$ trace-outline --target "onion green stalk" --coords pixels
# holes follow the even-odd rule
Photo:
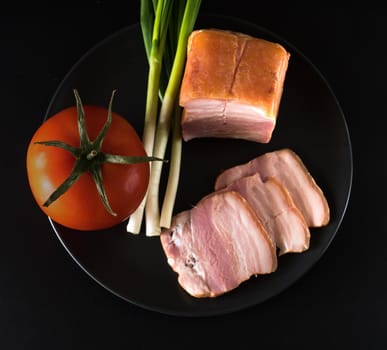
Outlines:
[[[162,62],[168,30],[168,23],[171,15],[172,7],[172,2],[165,0],[151,1],[153,0],[142,0],[140,18],[142,32],[145,49],[147,55],[149,67],[147,89],[145,117],[143,135],[142,140],[147,154],[152,154],[156,129],[158,108],[160,80]],[[139,233],[141,229],[142,221],[146,200],[146,195],[141,204],[131,216],[127,225],[127,231],[133,233]]]
[[[162,164],[151,164],[151,174],[147,194],[144,200],[145,208],[145,227],[147,236],[159,235],[162,227],[169,227],[173,212],[180,172],[182,145],[180,126],[181,109],[178,105],[178,97],[185,64],[188,38],[194,27],[198,14],[201,2],[200,0],[170,1],[163,1],[163,5],[169,9],[168,16],[163,16],[163,12],[159,9],[161,0],[141,0],[141,19],[143,30],[144,43],[151,71],[153,61],[151,60],[155,42],[149,43],[150,28],[157,27],[163,28],[163,35],[168,31],[167,37],[161,37],[166,48],[165,54],[158,52],[158,64],[164,63],[157,72],[159,78],[149,76],[148,87],[152,87],[152,99],[148,102],[152,108],[151,113],[152,120],[150,130],[152,140],[144,139],[144,145],[147,151],[155,157],[164,159],[171,131],[171,125],[173,119],[173,134],[171,148],[171,161],[166,192],[164,198],[161,216],[159,207],[160,199],[160,181],[163,168]],[[133,226],[141,227],[142,222],[143,206],[139,214],[131,217],[128,226],[128,231],[133,232]],[[154,98],[156,86],[160,97],[162,101],[157,123],[154,124],[154,108],[158,106]],[[144,135],[146,134],[147,122],[144,126]],[[136,225],[131,225],[131,221],[135,222]],[[154,16],[152,16],[152,3]],[[147,121],[148,109],[145,120]],[[147,103],[149,95],[148,90]]]
[[[175,110],[173,115],[172,128],[172,136],[171,155],[171,159],[167,185],[163,203],[161,212],[160,221],[160,226],[163,227],[169,228],[171,225],[175,200],[177,192],[180,175],[181,160],[182,152],[182,144],[181,123],[180,125],[181,117],[181,109],[178,103],[175,103]]]
[[[156,133],[153,152],[153,156],[160,158],[164,158],[170,132],[171,122],[176,101],[177,100],[186,59],[186,55],[188,38],[194,28],[200,5],[200,0],[187,0],[179,33],[176,51],[170,76],[161,107]],[[146,218],[146,236],[160,235],[161,230],[160,214],[159,205],[159,200],[160,181],[162,170],[162,163],[152,165],[145,212]],[[180,155],[174,160],[180,163]]]

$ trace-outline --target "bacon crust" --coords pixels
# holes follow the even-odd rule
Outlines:
[[[279,44],[244,34],[230,31],[215,29],[203,29],[192,32],[188,42],[186,66],[182,81],[180,93],[180,104],[184,109],[182,119],[182,133],[185,141],[200,137],[211,137],[236,138],[265,143],[269,142],[276,124],[290,54]]]

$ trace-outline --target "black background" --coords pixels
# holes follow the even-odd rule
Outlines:
[[[181,348],[246,348],[248,343],[255,347],[279,349],[283,347],[305,349],[387,349],[387,258],[385,254],[386,230],[382,225],[386,194],[383,182],[385,171],[384,141],[381,124],[385,115],[385,108],[381,108],[386,97],[385,76],[382,66],[386,59],[385,40],[377,36],[387,16],[382,10],[351,10],[343,8],[285,8],[275,5],[263,7],[248,1],[237,1],[229,4],[218,1],[203,1],[201,12],[230,15],[246,19],[274,32],[302,51],[324,75],[338,99],[347,121],[353,147],[354,173],[352,193],[346,214],[336,237],[323,257],[308,274],[286,291],[261,305],[227,315],[202,318],[179,318],[143,310],[116,297],[89,278],[68,255],[54,234],[46,217],[40,212],[29,191],[25,169],[25,153],[30,137],[41,122],[53,93],[69,69],[85,52],[107,36],[139,20],[139,2],[116,5],[98,0],[87,7],[71,6],[20,8],[0,14],[1,130],[1,196],[3,200],[0,252],[0,349],[77,349],[116,348],[145,349],[158,347]]]

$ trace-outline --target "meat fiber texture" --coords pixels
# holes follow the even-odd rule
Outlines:
[[[244,34],[230,31],[215,29],[194,30],[189,37],[187,52],[187,59],[180,92],[180,105],[184,108],[181,122],[183,139],[187,141],[194,138],[209,137],[244,139],[267,144],[271,139],[276,123],[283,91],[286,72],[290,55],[282,45]]]
[[[273,273],[277,268],[277,247],[280,255],[288,253],[300,253],[309,249],[310,237],[309,227],[318,227],[326,225],[330,219],[329,207],[323,192],[307,169],[299,156],[291,149],[282,149],[261,155],[246,163],[235,166],[222,172],[215,181],[215,191],[202,199],[192,209],[184,211],[174,216],[171,228],[161,231],[161,243],[170,266],[177,273],[180,285],[191,295],[197,297],[213,297],[229,292],[254,275]]]
[[[296,206],[293,200],[286,189],[274,178],[268,178],[263,182],[258,172],[253,175],[241,177],[225,187],[226,190],[234,190],[241,194],[249,203],[269,234],[273,242],[279,249],[279,256],[291,252],[296,253],[303,252],[309,248],[310,238],[309,228],[303,216]]]
[[[215,191],[224,188],[235,181],[246,176],[258,173],[264,182],[269,178],[275,178],[288,192],[307,223],[308,227],[318,227],[325,226],[330,221],[330,209],[325,195],[312,176],[299,156],[292,150],[286,148],[266,153],[246,163],[235,166],[224,171],[217,177],[215,184]]]
[[[267,274],[275,271],[277,267],[277,259],[275,247],[269,235],[246,200],[239,193],[232,191],[222,191],[207,196],[200,200],[194,208],[180,213],[173,218],[171,228],[163,230],[160,237],[162,246],[168,259],[168,263],[178,275],[178,282],[190,295],[197,297],[216,297],[234,289],[254,275]]]

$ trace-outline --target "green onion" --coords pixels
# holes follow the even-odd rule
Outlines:
[[[129,232],[138,233],[142,224],[143,214],[145,204],[145,223],[147,236],[159,235],[162,227],[169,227],[173,212],[180,172],[182,145],[180,126],[181,109],[178,105],[178,100],[182,76],[184,71],[188,38],[194,27],[198,14],[201,2],[200,0],[173,1],[152,0],[141,0],[141,23],[145,49],[147,54],[149,65],[148,90],[143,142],[147,153],[164,160],[171,130],[171,124],[173,119],[173,134],[171,148],[171,160],[166,191],[164,198],[161,216],[159,207],[160,199],[160,181],[163,168],[161,163],[152,163],[148,192],[142,204],[136,212],[130,219],[127,228]],[[154,96],[158,94],[162,101],[157,123],[158,100]],[[150,36],[151,31],[153,33],[151,43]],[[155,36],[159,38],[155,42]],[[157,64],[153,61],[157,59]]]
[[[181,109],[178,103],[176,103],[173,117],[172,134],[171,159],[167,185],[162,208],[161,213],[160,222],[160,226],[163,227],[169,228],[171,224],[175,200],[179,182],[181,161],[182,147],[182,140],[180,120],[181,120]]]
[[[147,154],[152,154],[156,129],[158,108],[160,80],[162,61],[168,30],[168,23],[170,18],[172,7],[172,2],[163,0],[154,1],[148,0],[141,0],[141,11],[140,15],[142,32],[145,49],[147,55],[149,66],[147,89],[145,117],[143,135],[142,140]],[[126,231],[133,233],[139,233],[141,229],[142,219],[146,201],[146,195],[142,202],[135,212],[130,216]]]

